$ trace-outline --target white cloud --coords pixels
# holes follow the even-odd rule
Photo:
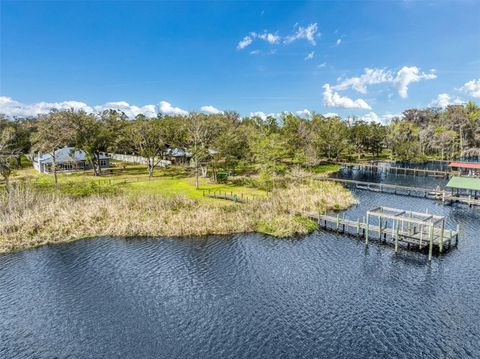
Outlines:
[[[434,79],[437,77],[434,70],[427,74],[419,71],[421,70],[415,66],[408,67],[404,66],[397,72],[396,76],[393,80],[393,84],[396,88],[399,94],[402,98],[406,98],[408,95],[408,88],[409,84],[413,82],[417,82],[421,80],[429,80]]]
[[[470,96],[476,98],[480,98],[480,79],[475,79],[465,83],[459,90],[464,92]]]
[[[113,102],[109,102],[101,105],[91,106],[79,101],[69,101],[50,103],[46,102],[42,102],[31,104],[26,104],[16,101],[9,97],[2,96],[0,99],[0,113],[10,117],[18,116],[19,117],[34,117],[41,114],[45,114],[55,110],[59,111],[73,109],[76,111],[84,111],[88,113],[98,113],[110,109],[121,111],[125,113],[128,117],[133,118],[139,114],[143,114],[148,117],[155,117],[158,112],[175,115],[185,115],[189,113],[165,101],[161,101],[158,106],[150,104],[143,106],[139,106],[131,105],[127,102],[123,101]]]
[[[279,44],[283,39],[283,43],[290,43],[302,39],[307,40],[311,44],[315,46],[316,42],[315,38],[320,36],[320,33],[318,33],[318,27],[317,23],[312,23],[306,27],[302,27],[297,24],[294,25],[295,32],[288,36],[283,37],[276,32],[274,33],[266,31],[259,33],[255,32],[251,32],[240,40],[237,45],[237,50],[242,50],[249,46],[257,39],[262,40],[267,42],[271,45]]]
[[[316,66],[319,68],[323,68],[327,66],[327,63],[325,62],[323,63],[322,63]]]
[[[237,50],[241,50],[249,46],[253,43],[254,39],[260,39],[265,41],[269,43],[270,44],[276,44],[280,41],[281,37],[279,35],[267,32],[261,33],[262,34],[258,34],[255,32],[251,32],[250,34],[246,36],[241,40],[239,42],[237,45]],[[259,50],[255,50],[250,53],[251,54],[257,54],[261,52]]]
[[[249,46],[253,41],[252,37],[247,35],[237,44],[237,49],[240,50],[241,50]]]
[[[304,59],[305,61],[310,60],[314,58],[315,52],[313,51],[308,54],[307,55]]]
[[[148,117],[153,117],[157,115],[157,113],[155,105],[146,105],[141,107],[133,105],[131,105],[127,102],[123,101],[117,102],[110,102],[100,105],[94,106],[95,112],[101,112],[105,110],[109,110],[110,109],[124,112],[129,118],[133,118],[138,115],[142,114]]]
[[[257,50],[250,51],[250,55],[257,55],[261,53],[260,50],[257,49]]]
[[[268,113],[268,114],[261,111],[256,111],[258,112],[251,112],[249,116],[252,117],[258,117],[263,120],[261,121],[266,121],[267,119],[267,117],[272,117],[278,119],[281,115],[282,114]]]
[[[271,44],[275,44],[279,42],[280,41],[280,37],[279,35],[265,32],[266,33],[259,34],[258,37],[259,38],[266,41]]]
[[[376,113],[372,111],[364,115],[359,117],[360,120],[367,122],[375,122],[379,123],[381,122],[379,117]]]
[[[340,83],[331,88],[338,91],[347,89],[351,87],[358,92],[363,93],[367,93],[367,85],[380,84],[380,83],[391,82],[393,79],[391,72],[384,69],[374,68],[365,68],[364,72],[361,76],[343,79],[339,79]]]
[[[341,44],[342,40],[342,38],[341,40],[340,38],[336,40],[336,44],[337,46]]]
[[[170,103],[165,101],[161,101],[159,104],[159,112],[169,115],[186,115],[189,113],[188,112],[178,107],[173,107]]]
[[[361,93],[366,93],[369,85],[385,83],[390,83],[395,87],[402,98],[406,98],[408,95],[408,90],[410,83],[417,82],[423,80],[429,80],[434,79],[437,77],[434,70],[432,70],[428,73],[421,72],[419,68],[415,66],[410,67],[404,66],[395,74],[390,70],[379,68],[365,68],[363,74],[357,77],[345,78],[338,78],[339,83],[331,87],[333,90],[340,91],[351,88]]]
[[[331,112],[323,114],[324,117],[329,118],[334,117],[338,117],[340,116],[336,113]]]
[[[47,102],[41,102],[27,105],[20,102],[16,101],[9,97],[4,96],[0,96],[0,113],[4,114],[11,117],[17,116],[20,117],[30,117],[51,112],[53,110],[66,110],[73,109],[76,111],[82,110],[86,112],[91,112],[94,110],[85,103],[77,101],[69,101],[49,103]]]
[[[375,113],[375,112],[372,111],[368,113],[359,117],[360,120],[371,123],[375,123],[388,124],[393,118],[397,117],[401,117],[401,115],[399,114],[395,114],[385,113],[384,115],[380,116]]]
[[[205,105],[200,108],[202,112],[204,112],[210,114],[218,114],[223,112],[213,106],[209,105]]]
[[[388,112],[381,116],[381,122],[385,124],[387,124],[391,122],[393,118],[399,118],[403,116],[400,114],[392,114]]]
[[[366,109],[370,110],[371,108],[363,99],[359,99],[353,100],[347,97],[340,96],[337,92],[333,92],[329,84],[325,84],[323,87],[324,91],[323,94],[323,98],[325,106],[329,107],[346,108],[351,108]]]
[[[308,118],[312,117],[311,116],[311,112],[307,109],[303,109],[305,110],[296,111],[296,114],[301,117]]]
[[[437,96],[437,98],[432,101],[428,106],[431,107],[436,107],[445,108],[449,105],[456,104],[461,104],[465,102],[461,100],[461,99],[457,97],[456,99],[452,101],[452,98],[446,93],[442,93]]]
[[[284,43],[290,43],[297,40],[301,39],[305,39],[306,40],[311,44],[315,46],[316,42],[315,37],[321,34],[317,35],[318,29],[318,25],[317,23],[313,23],[305,27],[303,27],[299,26],[297,30],[294,34],[285,37]]]

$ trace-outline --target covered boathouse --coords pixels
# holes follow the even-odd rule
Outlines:
[[[446,186],[448,188],[452,190],[452,194],[462,195],[460,194],[473,196],[477,200],[480,195],[480,178],[454,176],[450,180]]]
[[[480,177],[480,163],[466,162],[451,162],[448,166],[454,171],[461,175],[465,176]]]

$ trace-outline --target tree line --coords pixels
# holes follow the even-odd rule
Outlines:
[[[472,102],[460,105],[452,105],[445,108],[410,109],[387,124],[363,121],[357,118],[326,117],[313,112],[308,119],[291,113],[283,113],[280,118],[251,116],[242,118],[238,113],[231,111],[215,114],[191,113],[185,116],[170,116],[160,114],[152,119],[141,114],[130,120],[124,113],[114,110],[107,110],[99,114],[90,114],[80,111],[56,111],[33,118],[14,118],[0,117],[0,173],[7,184],[12,171],[20,165],[21,154],[39,152],[52,155],[52,173],[57,184],[57,177],[55,151],[65,146],[71,146],[85,152],[95,175],[101,175],[100,157],[102,153],[125,153],[138,155],[146,158],[148,175],[152,177],[154,169],[170,149],[181,148],[189,152],[198,188],[198,177],[210,175],[213,181],[234,172],[239,163],[252,165],[263,177],[268,178],[285,172],[289,165],[314,166],[323,161],[387,158],[404,161],[421,160],[430,158],[451,159],[461,156],[480,156],[480,107]]]

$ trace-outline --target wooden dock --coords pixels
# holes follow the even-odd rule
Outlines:
[[[428,198],[436,198],[439,193],[437,190],[425,188],[417,187],[413,187],[389,184],[370,182],[337,178],[327,177],[316,177],[315,180],[326,181],[331,181],[341,183],[359,189],[366,190],[374,192],[379,192],[393,194],[410,196]]]
[[[314,213],[295,211],[295,214],[314,220],[320,228],[359,238],[364,238],[366,246],[372,238],[384,243],[392,244],[396,253],[401,243],[409,249],[416,249],[422,251],[428,249],[428,259],[431,261],[434,249],[441,253],[451,248],[453,239],[458,245],[459,227],[455,230],[445,229],[443,219],[439,219],[438,222],[430,222],[411,219],[413,218],[400,218],[398,214],[392,216],[380,217],[379,224],[374,224],[370,223],[370,218],[374,212],[368,211],[366,218],[354,220],[345,218],[339,214],[336,216],[318,214]],[[436,227],[434,223],[441,223],[440,227]],[[436,217],[431,215],[426,218]],[[405,211],[398,213],[407,213]]]
[[[389,184],[352,180],[327,177],[316,177],[315,180],[337,182],[357,189],[375,192],[424,198],[441,201],[446,204],[460,203],[468,205],[469,207],[480,206],[480,198],[475,198],[474,196],[458,195],[453,194],[443,188],[437,189],[404,186]]]
[[[451,248],[453,238],[458,245],[459,229],[453,230],[445,229],[445,217],[426,213],[422,213],[386,207],[378,207],[366,212],[366,217],[356,220],[348,219],[338,213],[337,216],[286,209],[290,213],[314,220],[320,228],[364,239],[367,246],[370,239],[377,239],[384,243],[394,244],[395,252],[397,252],[400,244],[406,245],[407,249],[416,249],[422,251],[428,249],[428,259],[431,260],[434,248],[440,253]],[[248,203],[251,199],[231,193],[223,192],[208,193],[204,191],[203,195],[207,197],[232,201],[240,203]],[[372,221],[373,217],[377,221]]]
[[[371,163],[358,163],[338,162],[336,164],[348,169],[353,170],[355,169],[378,173],[391,173],[397,175],[429,176],[441,178],[449,178],[449,176],[457,174],[457,172],[453,171],[448,171],[414,168],[399,167],[387,165],[383,165]]]

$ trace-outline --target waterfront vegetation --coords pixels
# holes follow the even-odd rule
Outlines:
[[[480,154],[480,107],[471,102],[463,105],[453,105],[443,109],[408,110],[388,124],[369,123],[353,118],[327,117],[314,113],[307,119],[286,112],[279,118],[254,116],[242,118],[234,111],[211,115],[195,113],[184,116],[158,116],[152,119],[139,114],[135,119],[129,119],[121,112],[110,110],[95,115],[71,110],[51,113],[28,119],[14,119],[0,118],[0,173],[2,177],[0,201],[0,252],[92,236],[188,236],[256,231],[282,237],[307,233],[316,228],[315,223],[295,216],[294,210],[318,212],[344,209],[356,202],[349,191],[336,184],[315,182],[314,177],[327,175],[339,169],[335,162],[344,160],[385,159],[417,161],[433,158],[443,159]],[[67,173],[57,171],[55,150],[67,145],[85,151],[92,170]],[[103,152],[135,154],[146,158],[145,166],[112,161],[112,168],[101,169],[100,156]],[[51,174],[41,174],[32,168],[31,158],[34,152],[50,153],[53,162]],[[206,190],[229,193],[251,199],[246,203],[233,203],[202,196]],[[188,156],[173,159],[169,155],[174,148],[182,149]],[[159,167],[161,159],[172,159],[174,164],[167,167]]]
[[[308,178],[297,179],[286,187],[268,192],[237,186],[214,187],[206,184],[200,188],[216,190],[234,190],[236,194],[243,193],[250,199],[247,203],[234,203],[202,197],[202,191],[195,191],[194,178],[164,180],[160,178],[148,181],[93,187],[94,181],[76,181],[76,185],[95,189],[87,195],[74,195],[61,189],[53,190],[42,190],[27,184],[13,186],[8,194],[4,192],[0,196],[0,253],[50,243],[64,242],[85,237],[112,236],[198,236],[210,234],[225,234],[257,231],[275,236],[282,237],[308,233],[316,228],[315,223],[296,216],[291,210],[323,212],[330,209],[341,210],[355,203],[351,193],[339,185],[328,182],[315,182]]]

